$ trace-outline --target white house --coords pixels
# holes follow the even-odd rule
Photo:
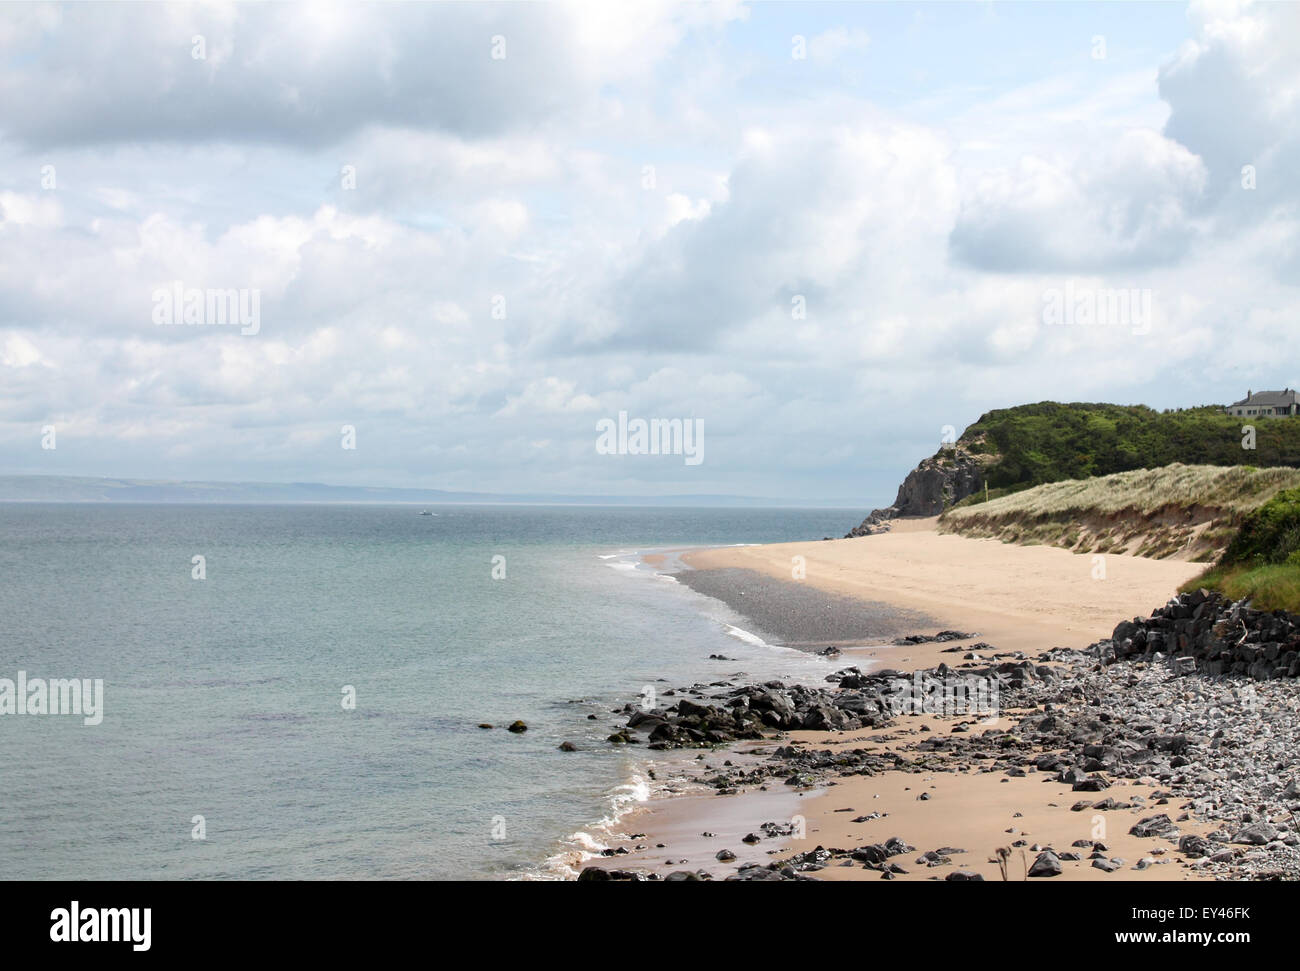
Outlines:
[[[1293,389],[1285,389],[1281,391],[1269,391],[1253,392],[1248,390],[1246,398],[1229,406],[1225,410],[1228,415],[1248,417],[1266,417],[1300,415],[1300,393]]]

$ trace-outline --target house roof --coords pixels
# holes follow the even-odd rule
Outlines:
[[[1287,389],[1282,391],[1264,391],[1249,393],[1246,399],[1233,403],[1230,407],[1249,406],[1286,406],[1297,402],[1300,393],[1292,389]]]

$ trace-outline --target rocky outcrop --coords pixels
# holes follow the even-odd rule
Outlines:
[[[890,720],[889,693],[898,691],[896,672],[885,671],[850,682],[857,690],[814,689],[798,684],[787,686],[778,681],[735,689],[726,696],[724,704],[714,705],[682,699],[669,709],[643,709],[629,704],[623,711],[630,714],[625,727],[618,733],[623,743],[636,744],[638,732],[648,734],[648,748],[656,750],[713,746],[745,739],[761,739],[771,730],[840,730],[872,727]],[[840,674],[858,673],[856,667]],[[837,676],[841,689],[848,686]]]
[[[844,537],[851,538],[889,531],[889,520],[901,517],[924,517],[937,515],[953,504],[976,492],[983,484],[981,464],[960,442],[942,448],[933,456],[924,460],[908,475],[900,486],[894,504],[887,508],[873,510],[867,518]]]
[[[1202,590],[1181,594],[1147,618],[1120,622],[1110,639],[1096,643],[1092,648],[1105,665],[1136,657],[1164,656],[1176,673],[1198,672],[1212,676],[1237,674],[1257,681],[1300,676],[1300,617],[1280,610],[1271,612],[1252,609],[1243,601],[1234,602],[1218,593]]]

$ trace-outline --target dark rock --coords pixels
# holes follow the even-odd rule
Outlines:
[[[924,865],[928,867],[933,867],[945,865],[951,863],[950,858],[936,851],[929,851],[917,858],[916,863],[919,865]]]
[[[581,871],[578,877],[578,881],[626,881],[643,882],[657,878],[639,871],[617,869],[607,870],[594,866],[588,866]]]
[[[937,515],[951,505],[972,494],[983,486],[981,467],[975,456],[960,442],[944,445],[933,457],[922,460],[907,476],[899,488],[894,504],[886,509],[873,510],[863,522],[848,533],[845,538],[870,535],[888,530],[888,520],[899,517],[921,517]]]
[[[899,855],[915,851],[915,847],[908,844],[900,838],[896,836],[888,839],[884,844],[884,848],[889,856]]]
[[[1160,814],[1141,819],[1138,823],[1133,825],[1128,832],[1132,835],[1144,838],[1170,835],[1177,830],[1175,825],[1166,814]]]
[[[882,863],[891,855],[884,845],[872,844],[855,849],[850,855],[852,859],[874,864]]]
[[[1232,842],[1237,844],[1264,845],[1276,839],[1278,835],[1278,829],[1265,821],[1258,821],[1250,824],[1239,830],[1232,838]]]
[[[1211,851],[1211,845],[1205,838],[1192,834],[1181,836],[1177,849],[1189,858],[1199,858],[1209,855]]]
[[[1050,850],[1040,852],[1034,862],[1030,867],[1027,874],[1030,877],[1049,877],[1060,875],[1063,869],[1060,860],[1055,853]]]
[[[1092,776],[1073,783],[1072,791],[1077,791],[1096,792],[1101,791],[1110,786],[1110,782],[1098,776]]]

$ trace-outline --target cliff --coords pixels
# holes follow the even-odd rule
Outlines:
[[[888,521],[900,517],[924,517],[936,515],[983,487],[983,473],[981,463],[961,442],[941,447],[935,455],[924,460],[908,474],[900,486],[894,503],[889,507],[873,510],[863,522],[848,533],[845,538],[869,535],[889,530]]]

